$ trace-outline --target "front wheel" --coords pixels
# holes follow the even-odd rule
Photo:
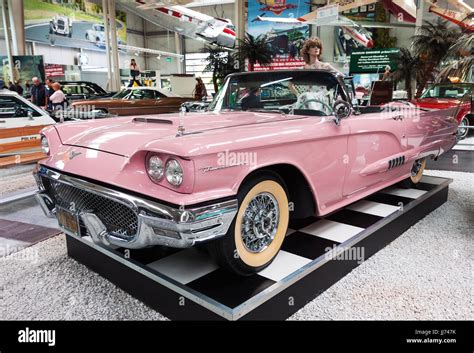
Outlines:
[[[426,165],[426,161],[425,157],[420,159],[416,160],[413,164],[410,177],[404,180],[400,183],[402,187],[409,188],[411,188],[420,182],[423,176],[423,173],[425,169]]]
[[[462,140],[462,139],[466,138],[469,132],[469,128],[467,128],[469,125],[469,119],[466,115],[465,118],[464,116],[459,124],[457,135],[458,140]]]
[[[289,214],[288,197],[283,182],[277,177],[270,173],[265,173],[251,180],[243,185],[238,195],[239,208],[236,216],[225,236],[209,244],[209,251],[222,267],[239,275],[248,276],[262,270],[272,262],[280,250],[288,228]]]

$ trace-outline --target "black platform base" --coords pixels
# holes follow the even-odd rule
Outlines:
[[[196,248],[181,250],[157,247],[143,250],[109,249],[93,243],[89,237],[78,238],[67,234],[68,254],[162,314],[173,320],[240,320],[282,320],[290,316],[360,264],[388,244],[421,219],[447,201],[450,179],[425,176],[416,189],[389,188],[351,205],[325,218],[312,218],[292,223],[280,253],[270,266],[258,274],[245,278],[230,274],[219,268],[202,249]]]

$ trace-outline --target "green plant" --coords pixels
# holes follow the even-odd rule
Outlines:
[[[420,64],[420,60],[417,56],[413,55],[409,49],[405,48],[400,48],[400,53],[399,57],[395,60],[397,67],[396,71],[392,74],[391,78],[397,83],[405,80],[405,88],[407,92],[407,97],[410,101],[413,97],[413,89],[412,84],[414,79],[420,76],[421,67]]]
[[[232,55],[222,47],[216,46],[205,46],[202,52],[208,53],[206,60],[207,64],[203,71],[212,73],[213,84],[215,92],[219,92],[218,91],[220,85],[228,74],[238,71],[239,66],[236,62],[234,56]]]
[[[450,47],[454,45],[460,36],[460,32],[447,25],[447,22],[439,18],[436,22],[424,21],[424,24],[419,28],[419,32],[413,38],[412,45],[415,55],[419,57],[423,70],[416,94],[414,98],[419,98],[426,87],[429,80],[433,77],[433,73],[445,57]]]
[[[474,64],[474,32],[465,31],[458,40],[448,49],[447,57],[451,59],[449,63],[441,70],[438,80],[441,81],[446,80],[450,77],[457,77],[464,81],[469,79],[472,67]],[[466,17],[464,21],[471,21],[474,17],[474,13],[471,13]]]
[[[239,61],[241,62],[248,59],[249,67],[250,71],[254,71],[254,67],[257,63],[263,66],[267,66],[273,62],[272,52],[270,48],[267,40],[267,36],[262,35],[255,37],[246,32],[245,38],[243,40],[239,39],[237,47],[237,56]]]

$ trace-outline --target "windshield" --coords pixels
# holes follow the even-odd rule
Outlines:
[[[439,85],[431,86],[420,98],[431,98],[460,99],[467,93],[471,91],[471,85],[459,85],[450,84],[446,85]]]
[[[339,99],[347,100],[346,93],[339,83],[338,79],[332,73],[314,70],[295,70],[293,71],[272,71],[233,75],[227,78],[225,83],[209,107],[210,111],[221,111],[225,110],[238,111],[279,111],[288,114],[324,116],[333,115],[333,106],[335,101]]]
[[[114,95],[111,97],[114,98],[121,99],[126,97],[129,96],[132,90],[130,89],[126,89],[118,92]]]

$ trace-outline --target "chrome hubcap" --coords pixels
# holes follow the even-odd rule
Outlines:
[[[468,127],[468,122],[466,118],[463,118],[460,123],[459,125],[458,134],[460,137],[464,137],[468,130],[466,127],[467,125]]]
[[[420,170],[421,170],[422,164],[422,160],[419,160],[415,161],[411,171],[411,176],[413,177],[417,176]]]
[[[265,250],[273,240],[277,231],[279,220],[279,206],[277,201],[274,196],[269,193],[263,192],[255,196],[250,202],[244,212],[241,227],[241,235],[244,246],[250,252],[255,253],[259,253]]]

